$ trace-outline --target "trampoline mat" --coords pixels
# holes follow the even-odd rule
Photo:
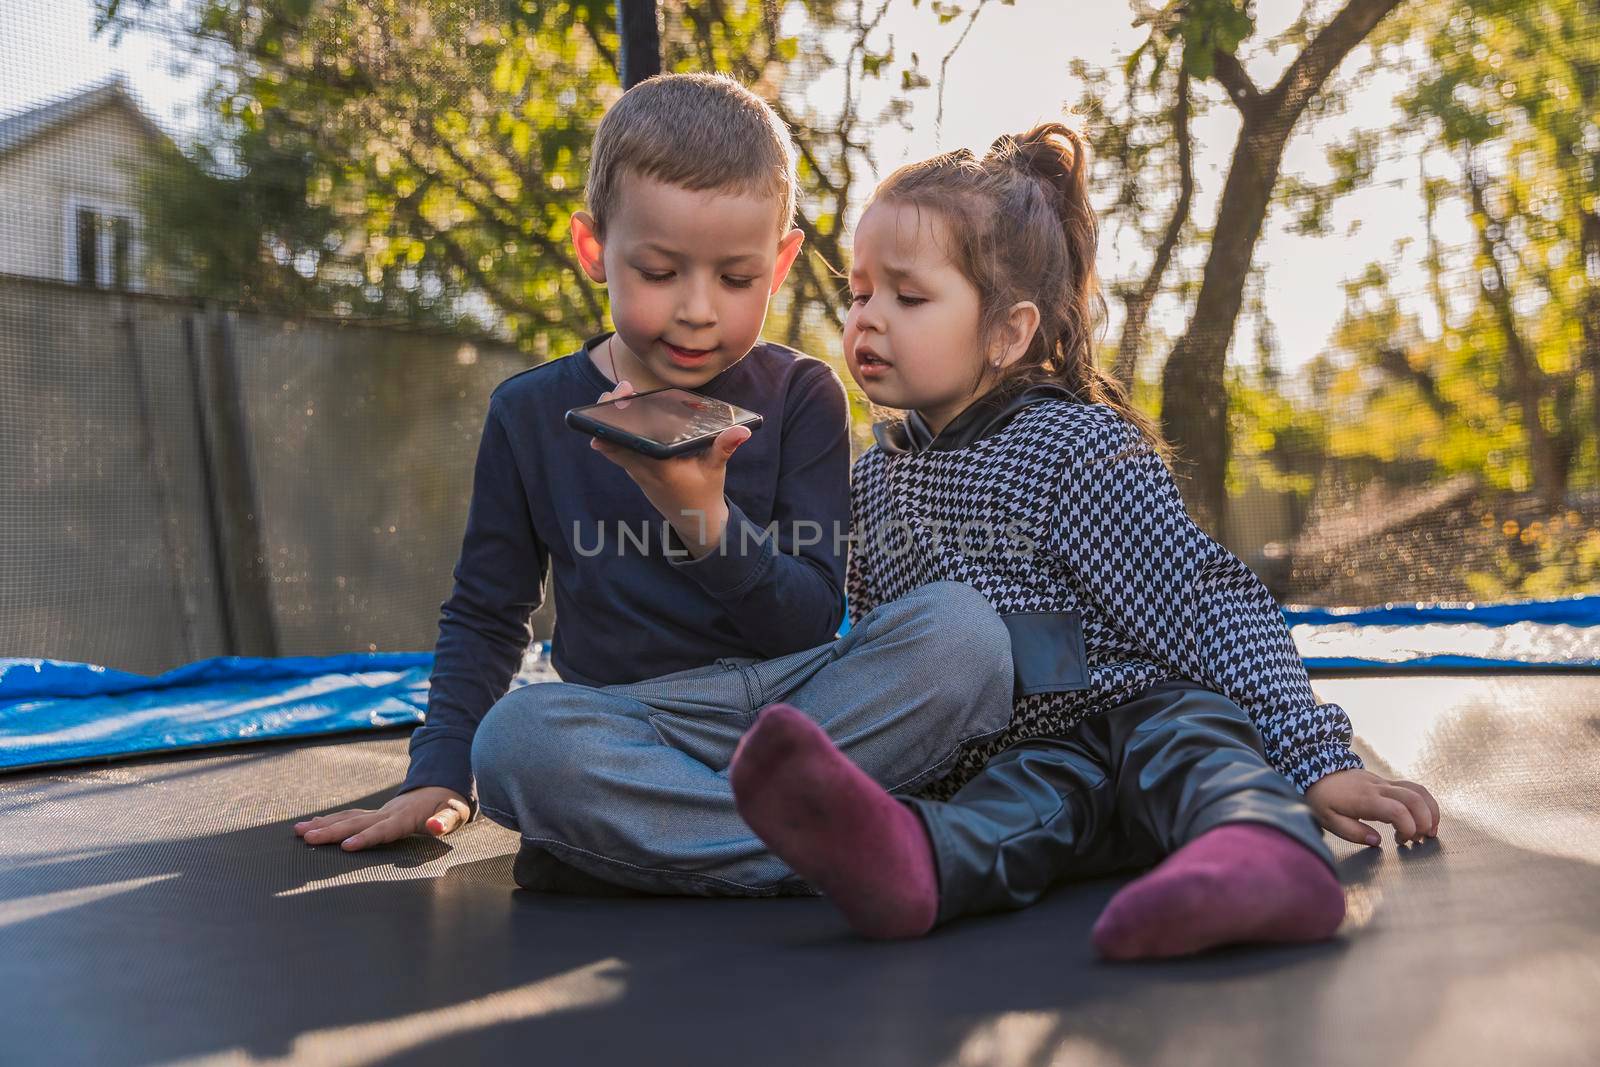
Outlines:
[[[1351,913],[1338,941],[1312,947],[1235,949],[1185,961],[1117,966],[1094,961],[1086,932],[1118,881],[1068,884],[1029,911],[956,923],[917,943],[873,944],[851,937],[823,900],[594,899],[527,894],[510,881],[515,835],[482,820],[441,841],[418,838],[358,855],[302,844],[290,824],[309,813],[382,803],[406,770],[405,734],[267,746],[0,777],[0,976],[11,1016],[2,1057],[7,1063],[427,1063],[460,1062],[930,1065],[935,1064],[1594,1063],[1600,1060],[1600,688],[1592,674],[1322,678],[1317,691],[1351,710],[1363,755],[1377,772],[1426,781],[1444,807],[1441,838],[1413,851],[1334,844]]]

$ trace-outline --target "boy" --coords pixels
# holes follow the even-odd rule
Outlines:
[[[418,832],[444,835],[472,816],[475,780],[490,818],[523,832],[517,881],[541,889],[610,883],[666,892],[777,892],[794,881],[738,819],[723,767],[758,705],[786,699],[816,708],[817,721],[892,786],[925,778],[943,767],[964,739],[1001,728],[1009,706],[1011,669],[1004,628],[975,591],[943,582],[867,618],[846,637],[829,643],[842,618],[843,554],[848,517],[848,413],[841,382],[826,364],[758,340],[768,303],[799,253],[793,155],[786,129],[767,104],[726,77],[671,74],[635,86],[608,112],[594,139],[586,211],[573,216],[573,245],[585,274],[609,287],[615,332],[590,339],[579,352],[511,377],[492,394],[454,591],[443,607],[427,720],[411,739],[412,765],[399,794],[379,811],[347,811],[296,825],[307,842],[356,850]],[[701,454],[656,461],[585,437],[564,426],[563,413],[576,405],[666,386],[695,390],[764,415],[761,430],[729,429]],[[552,575],[557,613],[551,663],[564,682],[505,693],[525,647],[546,571]],[[957,653],[973,667],[947,692],[910,701],[896,691]],[[886,740],[916,712],[925,744]],[[693,833],[664,833],[665,822]]]

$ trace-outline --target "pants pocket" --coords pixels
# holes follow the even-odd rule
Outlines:
[[[1022,613],[1001,616],[1010,634],[1017,696],[1087,689],[1090,685],[1081,614],[1077,611]]]

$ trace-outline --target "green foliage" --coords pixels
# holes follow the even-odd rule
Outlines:
[[[1481,537],[1489,543],[1487,559],[1464,577],[1472,597],[1485,601],[1552,598],[1592,592],[1600,585],[1600,530],[1574,510],[1541,513],[1530,519],[1525,513],[1522,520],[1489,509],[1481,516]]]
[[[1210,79],[1215,71],[1215,58],[1218,51],[1232,55],[1256,30],[1251,0],[1174,0],[1156,8],[1143,0],[1133,0],[1134,26],[1149,26],[1149,36],[1123,60],[1122,68],[1127,87],[1157,90],[1165,73],[1174,62],[1196,80]],[[1291,32],[1273,43],[1303,43]]]
[[[1414,315],[1402,315],[1379,267],[1351,284],[1336,347],[1350,359],[1329,398],[1360,413],[1358,422],[1333,435],[1332,444],[1341,455],[1427,460],[1440,475],[1476,471],[1490,487],[1558,498],[1574,487],[1599,485],[1594,436],[1600,421],[1600,318],[1600,215],[1600,11],[1574,0],[1535,5],[1499,0],[1470,0],[1461,4],[1411,7],[1377,41],[1380,49],[1415,42],[1426,54],[1401,102],[1406,117],[1396,135],[1417,131],[1459,169],[1459,180],[1428,179],[1423,205],[1430,218],[1452,202],[1471,218],[1472,241],[1453,255],[1470,266],[1450,276],[1444,249],[1427,256],[1439,330],[1428,338]],[[1541,472],[1535,463],[1534,432],[1548,440],[1549,466]],[[1524,413],[1528,395],[1535,397],[1536,427]]]
[[[1229,373],[1229,416],[1233,450],[1228,476],[1228,492],[1236,497],[1254,487],[1275,493],[1289,493],[1305,501],[1313,492],[1326,448],[1328,429],[1325,415],[1309,405],[1297,403],[1274,383],[1237,367]]]
[[[220,74],[210,95],[213,117],[187,167],[166,165],[143,182],[159,261],[205,294],[290,311],[302,308],[499,331],[539,351],[560,350],[594,328],[603,311],[599,297],[577,277],[565,248],[567,219],[581,201],[586,149],[599,115],[616,94],[610,9],[601,3],[459,4],[402,0],[289,0],[261,6],[239,0],[201,0],[191,7],[193,41],[216,57]]]
[[[1331,454],[1350,460],[1368,458],[1370,467],[1426,464],[1434,477],[1471,472],[1492,487],[1523,492],[1532,489],[1533,478],[1519,413],[1509,399],[1503,378],[1504,349],[1491,316],[1479,310],[1435,340],[1422,337],[1414,317],[1397,311],[1393,297],[1385,292],[1380,309],[1347,313],[1336,334],[1338,348],[1357,357],[1333,375],[1323,400],[1337,416],[1329,443]],[[1410,345],[1395,347],[1395,337],[1414,338]]]
[[[1239,3],[1234,0],[1186,0],[1163,10],[1160,14],[1143,17],[1138,22],[1150,21],[1157,31],[1152,40],[1159,36],[1182,42],[1181,63],[1192,77],[1203,80],[1211,77],[1215,68],[1216,51],[1233,54],[1242,42],[1255,31],[1255,22],[1250,3]]]
[[[1348,140],[1331,144],[1326,148],[1326,157],[1333,174],[1326,182],[1309,182],[1294,173],[1280,176],[1274,195],[1275,202],[1294,212],[1295,218],[1289,228],[1292,233],[1310,236],[1328,236],[1332,233],[1328,218],[1335,203],[1340,198],[1372,183],[1381,147],[1385,142],[1385,130],[1356,130]]]
[[[172,160],[145,178],[147,214],[158,222],[153,256],[167,276],[209,296],[276,308],[407,319],[502,333],[543,354],[565,351],[605,321],[605,293],[580,276],[568,245],[568,219],[582,205],[589,145],[604,109],[619,95],[614,7],[596,0],[318,0],[190,0],[184,8],[191,45],[218,65],[210,122],[188,160]],[[770,97],[794,130],[802,152],[802,215],[828,221],[809,232],[812,253],[796,270],[797,303],[770,325],[793,340],[819,323],[837,323],[833,283],[824,264],[840,262],[838,222],[850,209],[850,164],[866,142],[848,105],[830,122],[785,109],[785,89],[838,64],[824,42],[851,44],[846,63],[861,77],[884,76],[896,66],[892,49],[875,51],[837,14],[842,0],[759,0],[711,5],[666,0],[661,5],[663,68],[726,71]],[[114,29],[168,10],[162,0],[99,0],[99,20]]]

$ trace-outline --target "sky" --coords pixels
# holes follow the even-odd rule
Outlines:
[[[0,0],[0,116],[59,98],[122,73],[146,111],[171,133],[178,134],[193,128],[198,118],[196,102],[207,83],[204,70],[182,72],[171,69],[177,56],[166,42],[146,35],[129,35],[114,45],[109,34],[96,36],[93,31],[95,12],[92,0]]]
[[[1124,58],[1143,36],[1124,5],[1018,0],[1014,7],[988,3],[946,71],[943,124],[935,124],[935,89],[914,93],[913,130],[883,129],[875,145],[882,168],[963,145],[981,151],[994,137],[1058,115],[1079,90],[1067,67],[1074,55],[1103,66]],[[1277,332],[1282,369],[1292,371],[1323,350],[1345,304],[1341,285],[1373,259],[1384,260],[1395,276],[1395,291],[1419,295],[1424,288],[1421,260],[1425,246],[1416,146],[1390,145],[1372,185],[1340,200],[1332,215],[1332,234],[1309,238],[1286,232],[1286,212],[1271,214],[1255,257],[1265,267],[1267,313]],[[0,116],[24,109],[120,74],[152,117],[181,140],[198,122],[197,100],[208,82],[205,69],[176,69],[177,57],[165,42],[132,33],[117,43],[93,33],[93,0],[0,0]],[[1382,74],[1366,80],[1352,96],[1348,113],[1322,120],[1290,140],[1283,170],[1311,179],[1327,176],[1322,145],[1354,128],[1384,128],[1394,119],[1393,98],[1403,86],[1398,75]],[[1192,218],[1210,226],[1239,124],[1231,106],[1216,106],[1194,126],[1197,189]],[[937,81],[938,65],[968,21],[963,17],[940,27],[925,4],[914,10],[909,0],[897,0],[880,29],[879,48],[893,38],[897,57],[919,53],[923,71]],[[1102,250],[1101,274],[1110,278],[1139,272],[1148,256],[1141,248],[1108,240]],[[1270,35],[1288,25],[1301,9],[1300,0],[1257,0],[1258,35]],[[1287,62],[1286,56],[1258,58],[1248,69],[1259,86],[1270,85]],[[1155,313],[1155,325],[1172,335],[1182,331],[1183,313],[1174,300]],[[1465,233],[1465,218],[1447,215],[1440,219],[1441,236],[1455,242]],[[1429,335],[1437,331],[1428,300],[1411,301]],[[837,85],[823,78],[812,89],[818,102],[837,98]],[[1367,54],[1360,48],[1346,60],[1346,73],[1360,66]],[[877,104],[887,97],[887,85],[876,83]],[[876,111],[871,95],[864,112]]]

